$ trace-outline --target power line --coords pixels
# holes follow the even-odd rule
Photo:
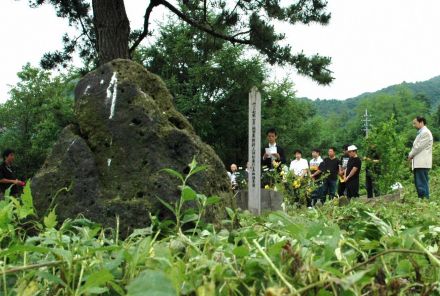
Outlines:
[[[365,136],[367,139],[370,128],[370,124],[371,118],[369,114],[367,109],[365,109],[365,114],[364,112],[362,123],[363,121],[363,129],[361,129],[365,132]]]

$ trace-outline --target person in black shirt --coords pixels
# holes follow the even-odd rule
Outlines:
[[[311,177],[318,181],[322,174],[326,176],[321,180],[321,185],[318,192],[319,192],[321,202],[324,203],[326,200],[327,195],[329,195],[329,198],[332,199],[334,198],[336,190],[336,184],[339,171],[339,161],[336,157],[335,153],[336,149],[334,147],[330,147],[328,151],[328,158],[325,158],[323,162],[319,166],[318,171],[313,174]]]
[[[285,164],[286,162],[285,156],[283,148],[276,144],[277,137],[277,133],[275,129],[271,127],[266,133],[268,144],[266,147],[262,148],[261,153],[262,157],[261,162],[262,166],[267,168],[270,172],[274,172],[274,163],[275,161],[278,165],[277,171],[279,172],[281,169],[281,164]],[[266,185],[272,186],[275,181],[273,177],[269,175],[263,174],[261,185],[263,188]]]
[[[328,174],[328,175],[324,181],[324,185],[323,189],[324,201],[327,195],[328,195],[331,200],[335,197],[336,187],[337,180],[339,171],[339,161],[336,157],[336,150],[334,147],[330,147],[328,151],[328,155],[329,157],[324,159],[324,161],[323,165],[325,170]]]
[[[15,157],[13,149],[6,149],[3,153],[3,162],[0,166],[0,197],[3,197],[6,190],[12,185],[10,192],[11,196],[16,196],[19,192],[19,186],[24,186],[24,182],[17,179],[12,167]]]
[[[380,194],[377,182],[377,180],[380,175],[380,158],[375,144],[370,144],[366,152],[366,157],[364,157],[365,164],[366,170],[366,181],[367,197],[370,198],[379,196]]]
[[[360,159],[357,154],[357,147],[354,145],[350,145],[347,149],[350,158],[348,162],[345,176],[345,180],[347,192],[347,197],[350,199],[354,197],[359,197],[359,177],[362,163]]]
[[[346,194],[346,185],[344,179],[345,173],[347,166],[349,158],[347,148],[351,145],[345,144],[343,147],[343,154],[341,158],[340,157],[339,169],[339,173],[338,180],[339,178],[338,187],[338,196],[342,196]]]

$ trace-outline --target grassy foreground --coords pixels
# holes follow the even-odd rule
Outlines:
[[[440,295],[440,255],[438,247],[440,239],[440,204],[435,196],[429,201],[420,201],[414,197],[412,189],[405,193],[404,202],[366,204],[356,201],[342,207],[327,202],[322,208],[297,210],[289,213],[275,212],[257,218],[247,212],[228,210],[228,218],[217,225],[203,224],[198,212],[180,213],[183,203],[194,200],[201,211],[216,200],[196,193],[183,183],[181,201],[173,209],[178,209],[176,221],[159,221],[153,217],[153,225],[135,231],[125,240],[118,239],[117,218],[114,229],[103,229],[97,224],[81,217],[71,220],[57,221],[55,208],[40,221],[35,218],[29,186],[20,199],[8,198],[0,202],[0,295],[201,295],[436,295]],[[434,179],[433,188],[439,187]]]

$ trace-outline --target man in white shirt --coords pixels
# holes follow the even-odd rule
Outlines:
[[[319,166],[323,161],[323,160],[320,155],[320,150],[316,148],[312,150],[312,158],[309,163],[310,167],[310,171],[311,175],[318,171],[319,167]]]
[[[234,189],[237,187],[236,175],[238,170],[237,169],[237,165],[233,163],[232,165],[231,163],[230,170],[232,171],[228,172],[227,172],[231,182],[231,186],[233,190]]]
[[[429,171],[432,167],[432,157],[433,137],[431,132],[426,126],[426,119],[418,115],[413,121],[413,126],[418,130],[417,135],[414,141],[412,149],[408,156],[408,160],[412,162],[412,167],[414,175],[415,184],[419,198],[425,198],[429,199]]]
[[[302,159],[302,152],[299,150],[295,150],[294,155],[295,153],[295,159],[292,161],[291,161],[289,169],[291,172],[297,176],[304,176],[307,174],[309,167],[306,159]]]

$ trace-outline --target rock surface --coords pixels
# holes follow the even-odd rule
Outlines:
[[[211,147],[202,142],[184,116],[174,109],[171,95],[160,78],[146,70],[140,65],[128,60],[115,60],[86,75],[78,84],[75,91],[75,112],[78,124],[65,127],[43,166],[32,180],[32,191],[37,212],[42,215],[52,203],[57,205],[57,214],[61,220],[75,217],[80,214],[106,226],[115,226],[115,216],[120,216],[121,232],[126,233],[132,229],[145,227],[150,223],[148,212],[163,218],[169,214],[159,202],[156,196],[168,201],[174,201],[179,198],[178,179],[162,171],[163,168],[171,168],[182,173],[187,172],[189,164],[194,156],[199,164],[208,164],[208,169],[192,177],[189,185],[199,192],[208,195],[216,194],[222,196],[225,203],[230,207],[229,181],[224,166]],[[62,187],[71,187],[68,192],[62,191],[55,195]]]

